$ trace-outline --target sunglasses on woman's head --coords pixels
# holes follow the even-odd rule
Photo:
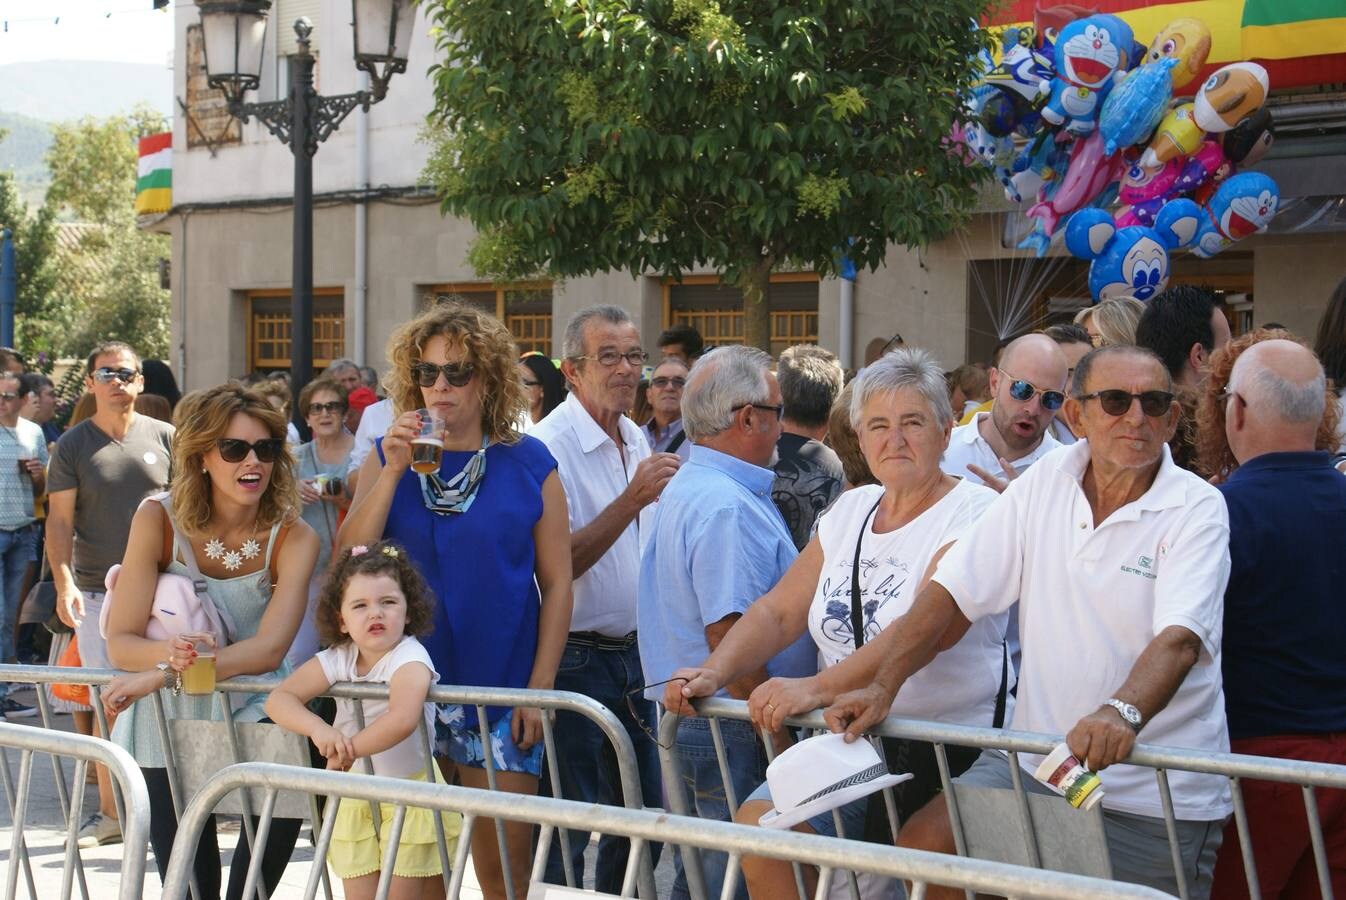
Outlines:
[[[230,463],[239,463],[246,459],[250,451],[255,453],[259,461],[263,463],[273,463],[279,455],[284,445],[284,439],[269,438],[250,443],[241,439],[221,438],[216,440],[216,445],[222,459]]]
[[[1013,379],[1009,386],[1008,392],[1013,399],[1020,402],[1027,402],[1036,394],[1040,394],[1040,401],[1043,408],[1049,411],[1059,410],[1064,403],[1065,395],[1061,391],[1040,390],[1030,382],[1022,379]]]
[[[1167,414],[1175,397],[1169,392],[1154,390],[1134,394],[1118,389],[1110,389],[1082,395],[1078,398],[1081,402],[1096,398],[1104,412],[1113,417],[1120,417],[1130,410],[1133,400],[1139,400],[1143,414],[1148,417],[1157,418]]]
[[[455,387],[462,387],[467,385],[473,376],[475,367],[470,363],[453,363],[441,365],[426,363],[419,363],[411,367],[411,374],[421,388],[430,388],[436,384],[441,372],[449,385]]]

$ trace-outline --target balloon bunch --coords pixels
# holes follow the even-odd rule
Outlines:
[[[978,60],[983,75],[966,99],[967,119],[953,134],[971,163],[992,167],[1011,202],[1033,201],[1025,215],[1036,222],[1019,246],[1044,256],[1055,234],[1064,232],[1067,250],[1090,261],[1090,288],[1095,300],[1126,294],[1145,301],[1168,283],[1169,251],[1184,247],[1205,258],[1268,226],[1280,199],[1276,183],[1262,173],[1238,171],[1259,162],[1273,140],[1270,115],[1263,107],[1270,88],[1266,71],[1254,62],[1236,62],[1218,69],[1205,80],[1190,101],[1175,102],[1174,91],[1190,84],[1205,63],[1211,47],[1210,30],[1197,19],[1179,18],[1160,31],[1147,48],[1135,42],[1130,26],[1118,17],[1071,5],[1036,10],[1034,25],[1004,30],[997,64],[985,53]]]

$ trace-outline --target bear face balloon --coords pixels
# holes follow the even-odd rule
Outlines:
[[[1103,14],[1090,16],[1070,23],[1061,29],[1055,49],[1056,76],[1047,84],[1051,96],[1042,111],[1042,118],[1053,125],[1063,126],[1068,132],[1079,135],[1087,134],[1094,129],[1101,105],[1112,85],[1117,72],[1125,68],[1133,41],[1131,27],[1115,16]]]
[[[1261,108],[1269,92],[1269,79],[1266,70],[1260,65],[1250,62],[1239,62],[1227,65],[1215,71],[1203,84],[1196,95],[1193,115],[1197,124],[1207,132],[1218,133],[1228,131]]]
[[[1089,287],[1095,301],[1121,296],[1132,296],[1144,302],[1165,288],[1169,275],[1169,251],[1190,244],[1197,232],[1202,211],[1194,202],[1186,199],[1177,199],[1165,204],[1156,217],[1153,228],[1138,226],[1117,228],[1107,211],[1093,207],[1075,213],[1066,227],[1065,243],[1069,251],[1077,257],[1090,260]]]
[[[1259,172],[1244,172],[1227,178],[1214,192],[1205,210],[1210,214],[1204,217],[1193,250],[1194,254],[1203,258],[1212,257],[1236,242],[1255,233],[1265,231],[1276,212],[1279,200],[1278,186],[1271,178]]]
[[[1174,58],[1179,62],[1170,72],[1174,89],[1184,86],[1190,82],[1205,63],[1210,51],[1212,38],[1209,28],[1200,20],[1189,18],[1181,18],[1175,20],[1158,33],[1148,48],[1145,62],[1153,63],[1165,58]]]

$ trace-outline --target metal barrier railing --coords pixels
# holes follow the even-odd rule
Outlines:
[[[107,767],[119,789],[124,850],[121,862],[119,896],[122,900],[138,900],[143,896],[150,813],[147,787],[135,762],[126,751],[106,741],[95,738],[0,722],[0,775],[11,816],[12,830],[4,898],[15,899],[20,871],[24,874],[29,898],[39,897],[24,835],[32,783],[32,758],[34,753],[48,754],[52,759],[67,836],[60,897],[68,900],[76,882],[83,898],[89,900],[90,894],[78,845],[78,834],[89,762],[97,762]],[[73,796],[65,794],[62,757],[75,759]],[[13,782],[7,751],[20,751],[20,765],[17,785]]]
[[[1346,789],[1346,766],[1278,758],[1219,753],[1137,744],[1125,763],[1155,770],[1180,898],[1186,899],[1190,892],[1181,858],[1168,774],[1171,770],[1224,776],[1230,780],[1236,826],[1250,897],[1261,900],[1241,784],[1244,779],[1294,784],[1301,787],[1322,899],[1333,900],[1331,877],[1315,789]],[[874,736],[924,741],[933,744],[959,855],[968,855],[956,794],[949,789],[951,781],[945,744],[1003,751],[1008,755],[1014,788],[1019,800],[1019,823],[1028,857],[1036,866],[1040,858],[1018,758],[1019,753],[1048,754],[1062,740],[1059,736],[891,717],[870,732]],[[686,815],[677,756],[672,748],[676,737],[678,717],[663,713],[659,729],[663,775],[670,811]],[[748,721],[747,703],[723,698],[706,698],[695,702],[698,714],[709,719],[721,774],[728,784],[728,769],[717,719]],[[704,900],[706,892],[696,853],[684,854],[684,866],[693,900]],[[812,730],[827,730],[821,711],[787,719],[787,724]],[[897,834],[896,806],[890,789],[884,792],[890,827]],[[769,740],[765,746],[769,757],[774,753]]]
[[[605,706],[589,697],[570,692],[500,688],[433,685],[427,700],[474,707],[477,711],[489,790],[498,791],[496,766],[487,724],[486,707],[524,707],[541,709],[545,757],[554,791],[561,790],[554,740],[555,712],[563,710],[581,715],[598,727],[613,749],[617,761],[623,801],[627,808],[643,809],[643,797],[636,755],[623,725]],[[90,686],[91,702],[103,734],[109,733],[101,701],[101,688],[121,673],[115,670],[30,666],[0,665],[0,682],[42,684],[82,684]],[[272,677],[238,677],[217,682],[217,698],[228,729],[233,762],[243,762],[239,755],[240,742],[232,715],[228,715],[230,693],[249,694],[267,693],[281,681]],[[175,810],[180,818],[187,804],[175,760],[173,743],[160,694],[156,692],[138,702],[153,702],[160,738],[166,749],[166,769]],[[388,688],[379,685],[346,683],[334,685],[324,696],[357,700],[388,699]],[[640,896],[652,900],[656,897],[652,860],[647,847],[632,848],[631,859],[638,864]],[[497,821],[496,830],[507,897],[511,900],[524,900],[525,895],[512,884],[503,824]],[[256,845],[251,806],[247,793],[242,794],[244,839],[252,850]],[[567,885],[577,887],[571,861],[568,831],[561,829],[559,833]],[[53,728],[52,713],[44,691],[37,692],[44,727]],[[449,868],[442,825],[437,818],[446,890],[449,883]],[[421,721],[418,732],[429,759],[434,737]],[[326,897],[331,900],[332,895],[326,865],[316,865]],[[363,703],[356,706],[357,724],[364,726]],[[264,885],[259,879],[255,884],[257,895],[266,900]],[[321,821],[315,805],[311,804],[312,822]],[[377,827],[380,817],[376,810],[373,817]],[[551,835],[544,836],[549,850]]]
[[[921,900],[929,884],[1041,900],[1092,900],[1106,898],[1161,898],[1170,896],[1152,889],[1068,874],[786,831],[781,832],[640,810],[410,781],[259,763],[246,763],[228,767],[214,775],[194,798],[183,816],[165,883],[164,900],[180,900],[185,894],[185,878],[190,862],[189,853],[216,804],[235,789],[264,788],[268,807],[279,791],[299,791],[327,797],[329,805],[344,797],[394,804],[396,825],[409,807],[456,811],[463,815],[463,828],[449,898],[460,896],[466,844],[477,819],[485,817],[538,824],[544,835],[554,829],[586,828],[630,838],[633,846],[657,842],[726,850],[736,860],[748,855],[806,862],[827,871],[845,868],[913,882],[912,900]],[[621,896],[630,897],[636,878],[635,858],[629,859]],[[533,876],[536,881],[546,863],[545,847],[534,855]],[[390,844],[383,861],[384,883],[391,870],[396,847]],[[331,833],[325,824],[320,840],[320,852]],[[311,881],[303,897],[312,898],[316,887]],[[381,883],[377,896],[382,897],[388,885]]]

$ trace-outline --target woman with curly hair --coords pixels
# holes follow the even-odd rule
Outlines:
[[[1208,376],[1198,401],[1195,419],[1195,451],[1196,471],[1218,484],[1226,480],[1238,466],[1226,436],[1224,395],[1235,363],[1241,354],[1254,344],[1273,339],[1290,340],[1308,346],[1293,333],[1280,329],[1260,328],[1234,339],[1211,356]],[[1329,381],[1327,401],[1315,440],[1315,448],[1335,453],[1339,440],[1337,432],[1341,415],[1337,405],[1337,396]]]
[[[132,673],[115,678],[102,693],[107,711],[120,713],[111,739],[131,752],[143,771],[151,802],[151,839],[161,879],[167,868],[177,826],[153,705],[134,701],[162,687],[166,715],[180,719],[220,719],[220,706],[214,694],[192,695],[181,693],[181,676],[198,654],[187,634],[159,640],[148,636],[157,579],[161,571],[191,577],[187,560],[194,560],[223,623],[223,638],[216,650],[215,671],[220,680],[242,675],[289,674],[284,659],[304,615],[319,542],[312,529],[298,518],[298,496],[283,416],[264,396],[235,382],[189,394],[177,406],[171,491],[145,500],[135,514],[105,627],[111,664]],[[300,829],[299,819],[277,819],[272,823],[261,868],[268,894],[278,885]],[[195,852],[194,874],[203,897],[219,897],[221,861],[213,825],[206,828]],[[234,853],[226,897],[241,899],[250,856],[246,840]],[[253,723],[263,719],[265,695],[235,695],[234,720]]]
[[[435,628],[424,640],[436,670],[446,684],[552,689],[570,625],[572,600],[569,529],[566,499],[552,455],[541,442],[518,431],[526,406],[512,335],[495,317],[453,302],[435,307],[398,329],[389,341],[387,389],[397,418],[359,470],[355,500],[338,536],[343,547],[389,539],[405,547],[436,595]],[[486,788],[485,754],[489,746],[500,789],[536,794],[541,767],[541,718],[538,709],[488,709],[490,740],[484,747],[474,709],[440,708],[436,750],[450,782],[455,768],[465,786]],[[474,830],[472,851],[478,877],[488,898],[505,897],[504,872],[492,829]],[[421,409],[443,422],[443,452],[439,471],[421,475],[411,470],[411,443],[422,431]],[[505,826],[511,880],[517,890],[528,883],[532,828],[512,821]]]

